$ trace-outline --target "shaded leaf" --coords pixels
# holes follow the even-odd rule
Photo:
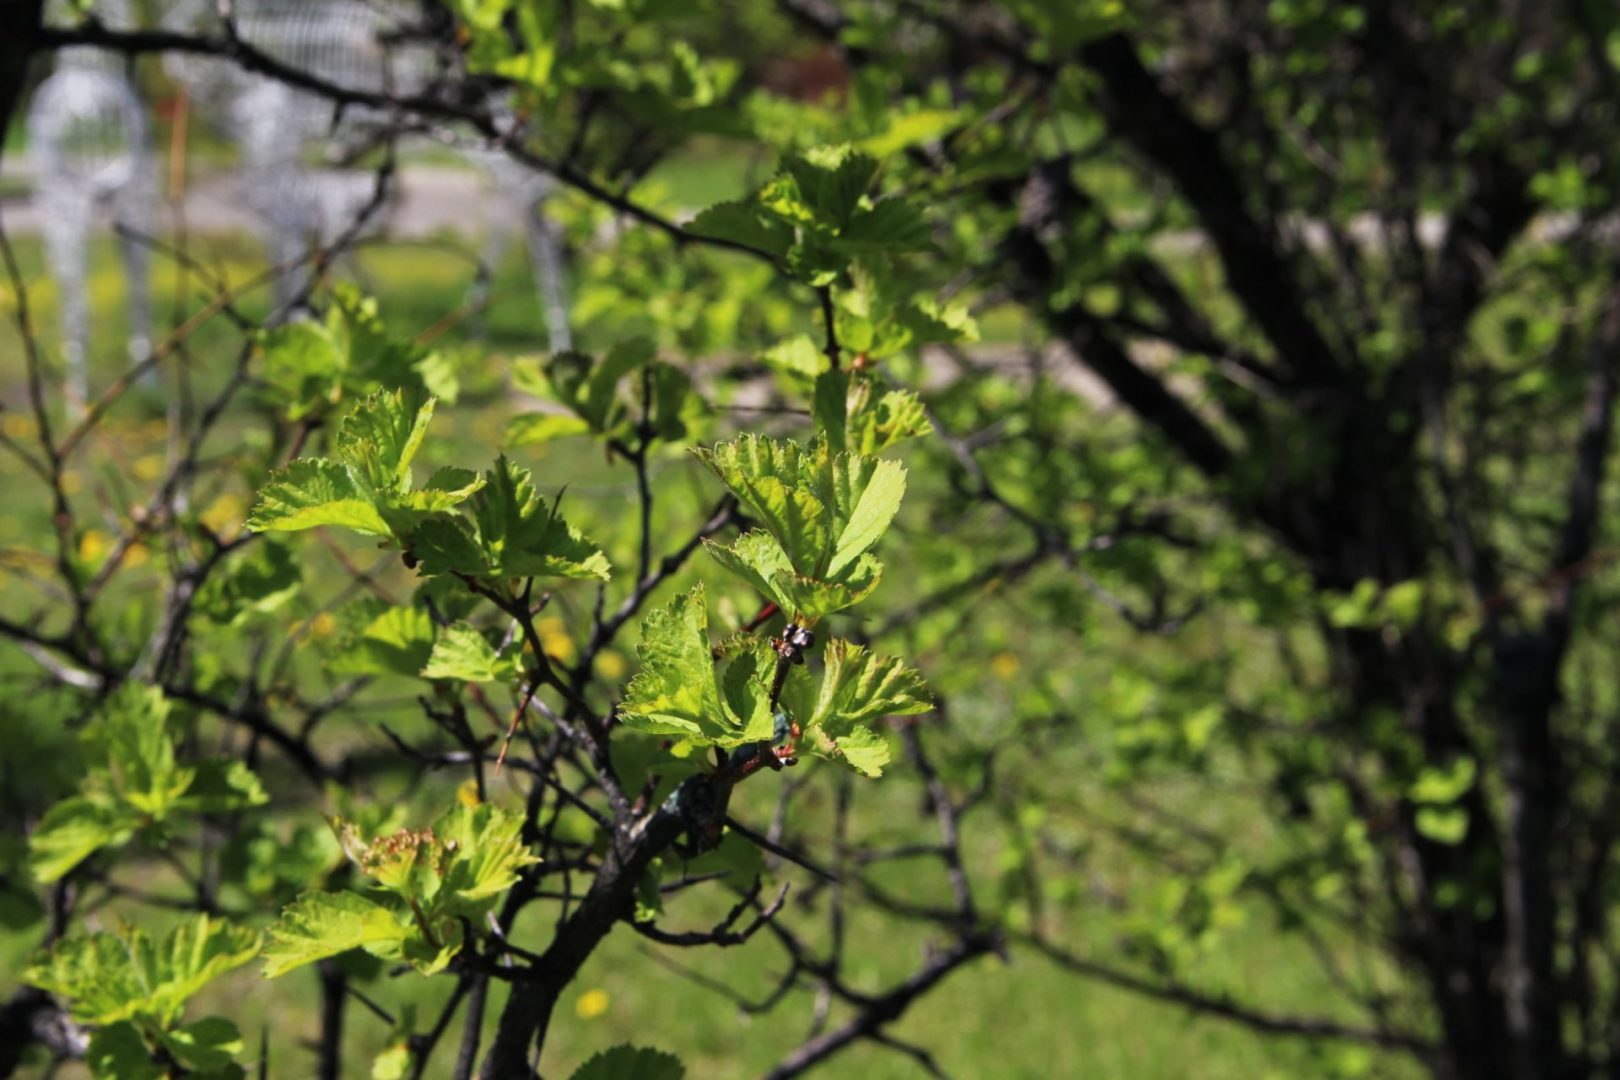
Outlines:
[[[652,1049],[621,1045],[600,1053],[589,1059],[573,1074],[571,1080],[682,1080],[685,1074],[685,1067],[675,1055]]]
[[[485,682],[512,678],[519,670],[514,657],[501,657],[478,630],[465,623],[457,623],[443,629],[434,643],[428,661],[419,673],[426,679],[450,679],[468,682]]]

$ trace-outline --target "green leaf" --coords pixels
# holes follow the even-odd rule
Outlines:
[[[1388,618],[1401,628],[1410,628],[1416,624],[1421,615],[1425,597],[1425,583],[1420,579],[1413,579],[1393,585],[1384,592],[1382,599],[1382,607]]]
[[[432,679],[449,679],[467,682],[486,682],[513,678],[520,668],[513,657],[502,657],[477,629],[465,623],[456,623],[444,629],[434,643],[427,663],[421,670],[422,677]]]
[[[841,759],[868,775],[878,775],[889,754],[887,742],[872,732],[869,725],[887,716],[910,715],[928,711],[934,706],[921,675],[896,658],[873,654],[865,648],[842,639],[832,639],[822,651],[823,667],[819,683],[806,678],[791,678],[783,688],[781,704],[804,729],[812,751],[833,759]]]
[[[540,861],[522,841],[523,816],[498,809],[487,802],[473,807],[459,804],[435,823],[435,831],[452,855],[443,879],[446,898],[440,907],[451,914],[480,918],[490,907],[491,902],[516,884],[523,869]]]
[[[38,957],[21,975],[23,982],[69,999],[71,1015],[80,1022],[99,1025],[116,1023],[139,1013],[145,995],[133,963],[133,943],[110,933],[96,933],[65,938],[57,942],[46,956]],[[125,934],[145,937],[144,931],[128,928]]]
[[[269,931],[269,940],[264,949],[264,977],[274,978],[302,966],[355,949],[362,949],[383,959],[400,959],[403,954],[403,944],[413,929],[393,911],[356,893],[307,893],[285,910]]]
[[[807,335],[798,335],[769,348],[761,355],[764,362],[780,370],[798,375],[817,376],[828,369],[828,360],[824,351]]]
[[[414,342],[390,337],[379,316],[377,302],[347,282],[336,285],[325,323],[305,321],[284,324],[261,333],[258,341],[264,357],[263,378],[273,400],[285,407],[289,419],[297,420],[326,409],[344,398],[362,396],[387,388],[403,388],[453,401],[459,389],[454,369],[444,356]]]
[[[783,176],[767,188],[763,202],[785,217],[822,223],[835,230],[841,230],[849,224],[863,196],[876,176],[877,160],[846,146],[813,148],[804,155],[789,155],[782,160]],[[784,183],[790,177],[792,184]]]
[[[286,909],[270,931],[265,974],[271,978],[311,962],[359,948],[384,959],[405,959],[424,975],[442,970],[463,947],[464,924],[477,930],[501,896],[517,882],[522,869],[539,861],[522,842],[523,818],[487,804],[470,807],[458,804],[427,829],[401,829],[361,845],[355,825],[336,822],[341,841],[364,872],[380,885],[368,895],[350,892],[306,894]]]
[[[1465,808],[1457,806],[1422,806],[1417,811],[1414,822],[1416,830],[1421,836],[1443,845],[1455,845],[1461,843],[1468,831],[1469,815]]]
[[[422,443],[434,410],[435,400],[401,392],[373,393],[346,416],[337,433],[334,459],[299,459],[273,474],[262,489],[247,526],[255,531],[296,531],[327,525],[343,526],[367,535],[401,538],[424,518],[453,509],[481,486],[482,481],[464,469],[440,469],[421,490],[412,490],[411,463]]]
[[[753,657],[734,659],[731,666],[744,665],[728,682],[726,700],[722,700],[707,632],[707,618],[703,586],[699,585],[687,594],[676,597],[668,607],[651,612],[642,623],[642,643],[636,648],[642,667],[627,688],[618,716],[630,727],[647,733],[683,736],[703,745],[731,746],[770,738],[773,724],[767,701],[769,669],[762,670]]]
[[[472,521],[454,517],[431,518],[411,535],[408,546],[426,573],[454,573],[494,577],[554,577],[608,580],[611,566],[600,550],[560,516],[556,506],[547,506],[534,490],[529,470],[514,465],[503,455],[486,475],[486,482],[471,500]]]
[[[386,536],[390,533],[388,524],[379,512],[370,493],[345,465],[325,459],[298,459],[279,470],[260,488],[257,502],[246,523],[248,529],[259,532],[304,530],[329,525],[347,528],[367,535]]]
[[[245,763],[236,759],[214,759],[201,762],[194,767],[194,775],[190,784],[175,804],[176,808],[197,813],[219,813],[262,805],[268,802],[268,795],[259,779]]]
[[[700,584],[689,593],[675,598],[667,608],[653,610],[642,622],[642,642],[636,649],[642,668],[628,686],[619,710],[620,719],[635,729],[655,734],[706,737],[720,732],[723,715],[708,638],[704,588]]]
[[[390,336],[382,322],[376,299],[364,295],[353,283],[341,282],[334,287],[333,304],[328,317],[329,332],[344,353],[347,370],[343,381],[346,393],[363,396],[387,388],[404,388],[443,401],[454,402],[460,390],[454,367],[442,355],[414,341]]]
[[[85,1063],[94,1080],[166,1080],[170,1072],[156,1063],[138,1028],[127,1020],[96,1029],[91,1035],[85,1056]]]
[[[30,866],[36,879],[43,884],[50,884],[60,879],[101,848],[119,846],[128,842],[140,824],[140,817],[132,810],[126,810],[82,797],[71,797],[58,802],[49,809],[29,839]]]
[[[538,365],[522,364],[515,374],[515,382],[526,392],[549,398],[567,407],[584,426],[584,430],[607,434],[618,430],[628,418],[628,408],[618,391],[620,380],[650,364],[655,354],[654,342],[643,336],[617,343],[600,362],[583,352],[569,351],[554,354]],[[536,413],[534,421],[543,433],[559,425],[543,422],[544,417]]]
[[[333,399],[338,394],[347,359],[326,326],[309,321],[287,323],[263,332],[258,341],[265,358],[264,379],[286,405],[289,419],[301,419]]]
[[[920,210],[912,204],[902,199],[888,198],[877,202],[869,208],[858,209],[852,216],[843,230],[842,245],[847,250],[881,252],[904,252],[925,250],[930,244],[929,230]]]
[[[1408,796],[1413,802],[1440,805],[1454,803],[1470,790],[1474,785],[1477,774],[1477,762],[1471,757],[1458,757],[1445,767],[1430,766],[1423,769],[1408,791]]]
[[[404,1080],[409,1074],[413,1059],[410,1040],[407,1036],[387,1046],[374,1057],[371,1073],[371,1080]]]
[[[822,651],[823,669],[818,691],[814,699],[794,702],[794,716],[804,728],[821,727],[836,737],[848,726],[896,715],[910,715],[929,711],[934,705],[921,674],[896,658],[874,654],[864,647],[842,639],[831,639]]]
[[[90,768],[77,794],[51,807],[30,839],[30,863],[38,880],[46,883],[60,879],[97,850],[128,843],[140,829],[166,821],[173,813],[233,809],[262,803],[266,797],[253,774],[240,761],[212,760],[185,767],[177,764],[173,740],[168,731],[169,703],[159,689],[127,682],[105,701],[95,723],[87,730],[86,739],[102,762]]]
[[[649,422],[659,438],[672,443],[683,438],[687,435],[687,426],[683,418],[692,388],[691,378],[686,372],[665,363],[653,363],[650,367],[652,397],[648,409]]]
[[[621,1045],[600,1053],[586,1061],[572,1076],[571,1080],[682,1080],[685,1074],[685,1067],[676,1056],[658,1050]]]
[[[816,379],[813,412],[817,429],[833,452],[852,450],[861,455],[874,455],[905,439],[928,434],[932,429],[921,401],[912,392],[891,390],[874,400],[874,382],[871,378],[840,371],[828,371]]]
[[[869,555],[862,555],[832,580],[810,577],[791,572],[779,573],[773,581],[775,593],[786,600],[786,604],[778,603],[783,610],[794,613],[799,622],[809,624],[833,613],[850,607],[869,596],[881,581],[884,566]]]
[[[432,656],[435,634],[433,620],[426,608],[416,605],[390,607],[375,599],[367,598],[349,606],[340,613],[340,622],[350,627],[334,647],[329,669],[338,675],[391,674],[414,676],[421,672]]]
[[[858,772],[873,778],[880,777],[891,756],[891,749],[886,739],[863,726],[856,726],[837,738],[835,751],[827,755],[843,761]],[[825,752],[818,747],[817,752]]]
[[[815,573],[832,540],[831,508],[823,504],[809,478],[813,470],[804,451],[795,443],[749,434],[709,450],[699,449],[693,451],[737,497],[747,511],[765,524],[795,568],[804,573]]]
[[[851,374],[842,370],[826,370],[815,379],[813,394],[812,415],[816,432],[824,441],[831,452],[840,453],[847,449],[848,407]]]
[[[536,412],[521,414],[510,421],[503,436],[503,446],[512,448],[543,443],[559,438],[588,433],[592,430],[589,422],[575,415]]]
[[[884,158],[914,146],[938,140],[962,123],[962,113],[956,110],[920,109],[908,114],[890,117],[888,126],[883,132],[867,138],[860,143],[860,149],[876,158]]]
[[[776,258],[784,257],[793,242],[793,232],[778,215],[767,210],[754,199],[721,202],[700,212],[686,227],[688,232],[698,236],[734,242],[766,253]]]
[[[210,575],[196,594],[195,611],[218,624],[234,626],[243,623],[250,615],[271,613],[282,607],[298,590],[301,580],[301,568],[288,544],[267,536],[244,554],[234,558],[223,568]]]
[[[168,933],[156,947],[152,959],[141,972],[143,982],[149,989],[148,999],[164,1016],[178,1017],[186,1001],[212,980],[229,971],[247,964],[259,954],[261,941],[258,931],[203,914],[185,920]],[[142,952],[138,945],[135,951],[139,958]]]
[[[861,559],[882,535],[897,510],[905,488],[905,470],[898,463],[854,454],[831,454],[825,442],[817,441],[807,450],[793,443],[747,434],[709,450],[696,450],[697,456],[730,488],[750,515],[761,521],[776,541],[797,579],[807,579],[812,593],[824,585],[839,586],[850,596],[874,584],[881,567]],[[752,547],[738,556],[779,591],[787,591],[775,569],[765,572],[763,549]]]
[[[254,959],[261,944],[257,932],[201,914],[182,921],[160,940],[154,940],[139,928],[125,927],[116,933],[104,932],[62,939],[23,973],[23,981],[69,999],[73,1017],[86,1024],[111,1024],[125,1019],[143,1020],[167,1029],[179,1019],[187,1000],[213,979]]]
[[[858,455],[843,454],[832,461],[832,492],[835,508],[835,521],[843,524],[824,575],[835,581],[844,569],[877,543],[898,511],[906,486],[906,471],[899,463],[891,460],[876,460]]]
[[[763,530],[753,530],[741,536],[729,549],[705,539],[705,548],[723,567],[744,580],[781,609],[802,622],[812,622],[857,603],[873,591],[881,579],[882,565],[869,556],[863,556],[832,581],[806,577],[795,572],[786,554],[773,536]]]
[[[457,574],[480,576],[491,573],[490,557],[482,548],[473,523],[461,515],[436,515],[421,522],[406,538],[406,550],[418,561],[420,572],[426,575]]]
[[[193,780],[193,770],[176,765],[174,745],[167,732],[169,706],[160,689],[127,683],[110,699],[91,735],[105,748],[112,783],[134,809],[153,818],[162,818]]]
[[[236,1025],[225,1017],[211,1016],[186,1025],[164,1035],[162,1041],[164,1047],[176,1061],[189,1069],[199,1071],[212,1071],[228,1068],[245,1049],[244,1042]]]
[[[362,474],[371,491],[377,495],[397,495],[408,491],[411,485],[411,464],[425,436],[435,408],[434,398],[419,401],[403,392],[385,393],[370,396],[346,416],[337,433],[336,445],[338,457]]]

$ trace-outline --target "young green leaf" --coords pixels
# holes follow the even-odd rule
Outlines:
[[[568,408],[585,430],[606,434],[616,432],[629,418],[628,408],[617,392],[621,379],[651,363],[656,352],[650,339],[637,337],[616,344],[600,362],[585,353],[571,351],[554,354],[541,363],[521,365],[515,375],[519,388],[536,396],[546,397]],[[557,424],[542,414],[532,414],[517,420],[538,423],[557,431]]]
[[[279,470],[261,487],[256,505],[246,523],[248,529],[260,532],[281,531],[299,531],[328,525],[346,528],[366,535],[389,536],[389,525],[377,508],[375,500],[350,470],[339,462],[323,459],[298,459]]]
[[[741,536],[729,549],[706,539],[705,548],[722,566],[751,585],[763,596],[801,622],[812,623],[832,613],[849,607],[868,596],[881,581],[883,566],[869,555],[863,555],[841,573],[837,581],[812,578],[797,573],[780,545],[771,534],[762,530],[753,530]]]
[[[793,276],[815,287],[828,287],[846,277],[854,262],[874,256],[926,248],[930,237],[919,209],[900,199],[871,200],[867,194],[878,172],[876,160],[847,146],[829,146],[783,157],[781,169],[754,197],[710,206],[687,227],[698,235],[734,242],[768,254]]]
[[[811,750],[819,755],[842,761],[852,768],[866,776],[874,778],[879,777],[891,758],[891,749],[885,738],[866,727],[857,725],[852,727],[831,744],[816,740],[810,744]]]
[[[473,807],[459,804],[435,823],[435,830],[452,856],[444,875],[445,909],[453,914],[482,917],[490,902],[516,884],[523,869],[540,861],[522,842],[523,820],[520,815],[504,812],[486,802]]]
[[[435,398],[421,399],[401,391],[376,393],[358,404],[339,426],[332,459],[299,459],[273,474],[264,486],[246,525],[256,531],[297,531],[333,524],[366,534],[398,539],[426,517],[453,509],[481,486],[482,481],[464,469],[440,469],[421,489],[413,490],[411,464],[421,444],[434,411]]]
[[[431,654],[420,673],[426,679],[448,679],[466,682],[488,682],[515,677],[519,669],[515,657],[498,654],[481,633],[467,623],[457,623],[443,629],[434,643]]]
[[[910,391],[890,390],[874,400],[874,379],[841,370],[824,372],[817,377],[814,388],[813,414],[817,431],[835,454],[849,449],[861,455],[874,455],[905,439],[928,434],[933,430],[920,400]]]
[[[589,433],[592,429],[587,421],[577,416],[560,413],[531,412],[518,415],[508,423],[502,442],[503,446],[509,449],[548,442],[555,439]]]
[[[454,573],[483,577],[554,577],[608,580],[611,565],[599,549],[562,518],[556,507],[547,505],[536,493],[528,470],[515,465],[503,454],[471,500],[472,519],[445,515],[427,521],[410,536],[408,546],[425,573]]]
[[[413,933],[410,923],[394,910],[356,893],[308,893],[286,909],[269,931],[265,952],[264,976],[271,979],[302,966],[358,948],[384,959],[400,959],[403,954],[403,942]]]
[[[786,255],[794,240],[794,231],[780,215],[753,199],[721,202],[700,212],[686,227],[693,235],[733,242],[768,254],[779,259]]]
[[[236,1024],[226,1018],[213,1015],[161,1034],[162,1047],[180,1064],[195,1073],[213,1073],[229,1069],[246,1048]]]
[[[807,733],[811,750],[829,758],[841,759],[868,775],[877,775],[888,758],[888,745],[870,730],[870,725],[886,716],[917,714],[934,707],[921,675],[895,658],[875,655],[863,647],[841,639],[832,639],[823,650],[823,668],[819,682],[806,678],[790,679],[784,687],[780,702]]]
[[[142,823],[141,816],[131,808],[119,804],[104,794],[101,798],[69,797],[52,806],[45,814],[29,839],[29,864],[36,879],[45,885],[57,881],[101,848],[120,846],[128,842]]]
[[[747,511],[763,523],[774,548],[760,534],[742,538],[730,550],[709,544],[710,553],[795,617],[811,621],[857,602],[875,587],[882,567],[867,554],[887,528],[899,506],[905,487],[905,469],[897,463],[849,453],[833,454],[820,439],[808,448],[760,436],[747,435],[709,450],[698,450],[696,455],[732,490]]]
[[[770,674],[749,654],[732,661],[732,666],[745,665],[733,676],[728,668],[727,694],[723,700],[708,636],[705,594],[701,584],[687,594],[675,598],[668,607],[651,612],[642,623],[642,642],[637,649],[642,668],[628,686],[618,714],[628,726],[644,732],[686,737],[701,745],[731,746],[770,738],[773,722],[767,699]]]
[[[197,592],[194,604],[197,613],[218,624],[232,626],[245,622],[250,616],[275,612],[297,593],[301,580],[301,569],[289,545],[266,536],[262,541],[251,545],[246,554],[236,556],[220,571],[209,576]]]
[[[263,379],[272,400],[284,407],[289,419],[298,420],[321,411],[344,399],[374,393],[383,388],[407,387],[416,392],[453,402],[459,390],[453,365],[442,355],[412,341],[390,337],[379,316],[376,301],[346,282],[335,285],[325,321],[290,322],[261,332],[258,341],[264,357]]]

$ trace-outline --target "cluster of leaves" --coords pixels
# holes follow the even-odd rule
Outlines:
[[[505,891],[515,884],[524,868],[540,861],[522,842],[523,819],[491,805],[459,803],[426,829],[403,829],[367,840],[353,823],[333,822],[350,858],[374,884],[364,890],[307,893],[285,911],[270,931],[265,953],[265,976],[275,977],[315,961],[357,949],[386,960],[404,961],[426,976],[441,970],[460,952]]]
[[[742,635],[715,649],[709,641],[704,590],[700,586],[644,621],[640,672],[627,689],[619,714],[628,725],[648,733],[677,736],[694,745],[728,747],[780,739],[789,723],[808,736],[810,750],[875,777],[889,758],[889,745],[866,725],[883,716],[924,712],[933,706],[918,674],[897,661],[836,638],[827,643],[819,685],[757,637]],[[833,454],[823,438],[806,446],[748,434],[697,454],[764,527],[745,534],[729,547],[707,544],[715,559],[804,628],[861,600],[876,587],[883,568],[869,553],[892,521],[904,492],[905,470],[896,462],[849,452]],[[725,663],[722,675],[716,675],[716,656]]]
[[[346,416],[337,433],[333,458],[300,458],[274,474],[262,487],[248,527],[258,531],[299,531],[331,524],[378,537],[401,549],[428,574],[449,573],[476,578],[503,579],[534,576],[607,579],[611,571],[606,557],[537,495],[529,472],[502,456],[482,478],[466,469],[448,467],[437,470],[421,488],[415,488],[411,466],[434,412],[435,399],[418,400],[403,390],[372,395]]]
[[[74,1020],[96,1027],[85,1057],[93,1077],[115,1080],[156,1080],[180,1074],[212,1080],[233,1080],[245,1074],[235,1062],[244,1045],[235,1023],[217,1015],[182,1024],[187,1001],[210,981],[251,961],[261,950],[258,933],[202,915],[187,918],[159,940],[136,927],[66,938],[22,973],[24,981],[68,999]]]
[[[171,829],[197,815],[232,811],[262,804],[268,799],[255,774],[239,759],[220,758],[180,765],[170,723],[171,705],[158,688],[127,684],[109,697],[96,721],[84,733],[96,763],[89,768],[77,794],[53,805],[30,838],[30,859],[35,876],[44,883],[57,881],[99,850],[120,847],[139,837],[161,846]]]
[[[388,389],[406,388],[453,403],[460,388],[454,365],[444,354],[416,343],[390,336],[380,317],[376,301],[348,282],[336,284],[324,321],[294,320],[261,332],[260,344],[264,357],[263,376],[270,400],[292,420],[302,420],[343,402]]]
[[[516,388],[562,406],[567,412],[532,412],[519,415],[508,426],[505,440],[508,447],[528,445],[570,435],[593,435],[610,439],[623,438],[643,423],[648,433],[667,441],[676,441],[688,433],[682,414],[691,398],[691,381],[684,371],[656,359],[653,342],[640,337],[626,340],[607,352],[600,362],[581,352],[559,352],[541,362],[518,363],[512,377]],[[639,409],[620,389],[628,376],[641,374],[635,382],[641,400]]]
[[[765,528],[747,533],[729,548],[710,542],[708,550],[728,571],[740,576],[779,608],[807,626],[868,596],[881,579],[882,565],[869,553],[896,514],[905,488],[905,469],[897,462],[847,452],[834,454],[823,437],[807,447],[763,436],[747,435],[709,450],[698,450],[698,456]]]
[[[776,658],[764,641],[745,637],[732,639],[717,650],[710,645],[703,586],[699,586],[644,621],[640,672],[630,684],[618,714],[632,729],[679,738],[694,746],[734,747],[749,743],[776,741],[782,734],[769,696]],[[889,745],[868,726],[879,718],[927,712],[933,705],[920,675],[896,658],[877,655],[842,639],[832,639],[824,649],[825,661],[819,681],[795,666],[788,674],[778,700],[786,717],[797,723],[809,738],[807,746],[816,755],[841,762],[868,776],[879,776],[890,755]],[[723,674],[716,676],[715,651],[725,658]]]
[[[879,170],[877,160],[849,146],[831,146],[786,156],[777,175],[751,198],[720,203],[701,212],[689,228],[698,235],[733,242],[772,256],[795,278],[815,287],[828,287],[843,278],[857,259],[881,254],[887,256],[926,248],[929,232],[917,208],[907,200],[895,198],[873,200],[868,194]]]

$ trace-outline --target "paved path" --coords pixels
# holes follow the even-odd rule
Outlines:
[[[484,174],[470,169],[415,165],[400,170],[395,179],[396,197],[383,222],[386,232],[403,238],[418,239],[446,231],[481,236],[494,222],[501,206],[492,196],[492,183]],[[249,208],[247,185],[239,172],[231,171],[199,176],[191,185],[183,206],[189,228],[202,232],[249,232],[256,224]],[[25,193],[19,194],[14,189],[33,180],[27,159],[9,157],[0,162],[0,180],[11,195],[0,199],[0,212],[9,231],[30,233],[39,231],[41,207]],[[334,183],[370,191],[371,173],[325,173]],[[516,231],[518,222],[508,226]]]

